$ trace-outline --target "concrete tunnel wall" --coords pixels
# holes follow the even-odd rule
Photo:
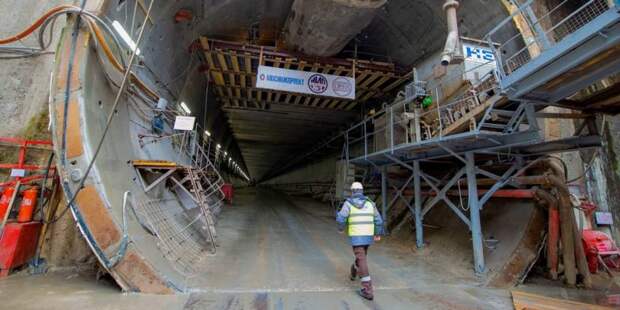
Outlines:
[[[113,142],[107,141],[107,146],[96,166],[89,182],[88,189],[81,192],[77,202],[78,208],[74,211],[74,215],[87,238],[91,247],[104,265],[120,246],[122,229],[120,224],[122,215],[118,202],[122,193],[129,189],[139,193],[139,188],[131,180],[131,174],[127,174],[126,161],[136,157],[141,158],[139,148],[134,141],[127,141],[127,134],[132,132],[127,119],[131,112],[119,110],[119,116],[110,135],[123,140]],[[65,116],[71,125],[73,135],[69,137],[67,157],[73,167],[69,170],[78,170],[87,164],[93,148],[101,131],[106,109],[112,102],[114,92],[106,85],[99,65],[95,60],[94,53],[85,43],[86,37],[82,36],[78,40],[78,53],[74,65],[76,69],[71,80],[63,82],[72,82],[74,86],[85,82],[84,87],[80,87],[72,94],[76,100],[70,101],[69,115],[64,116],[61,112],[62,100],[61,91],[54,95],[56,108],[55,119],[55,141],[60,141],[58,124]],[[125,290],[137,290],[145,292],[165,293],[185,289],[182,284],[182,276],[167,263],[155,245],[157,241],[146,235],[135,223],[130,223],[129,230],[133,240],[127,254],[118,265],[108,267],[111,274]],[[175,61],[178,57],[162,58],[157,49],[165,35],[159,35],[158,30],[168,34],[175,26],[165,23],[156,24],[145,41],[144,54],[149,56],[143,60],[146,68],[163,68],[179,65]],[[177,98],[198,98],[202,96],[199,78],[179,87]],[[139,70],[141,78],[152,85],[161,85],[165,79],[160,77],[151,70]],[[67,66],[61,59],[58,66],[58,75],[55,83],[59,84],[55,90],[61,90],[63,85],[62,73]],[[298,179],[307,179],[309,175],[317,177],[312,171],[316,172],[318,166],[307,168],[298,172]],[[66,33],[61,50],[68,51],[71,43]],[[75,184],[65,184],[65,190],[70,194]],[[321,175],[327,177],[332,167],[325,167]],[[99,108],[91,103],[96,101],[102,102]],[[107,12],[114,15],[114,8],[108,8]],[[170,62],[161,63],[161,59],[170,59]],[[60,56],[66,59],[69,53],[64,53]],[[169,94],[174,95],[174,91],[166,88]],[[140,266],[132,269],[128,266]],[[155,42],[149,39],[160,39]]]
[[[147,74],[142,73],[144,78],[150,81],[155,85],[163,87],[164,81],[169,81],[180,74],[185,67],[181,64],[187,64],[188,59],[186,54],[179,52],[184,44],[191,41],[191,37],[185,35],[187,30],[187,25],[174,25],[172,22],[164,23],[166,28],[155,28],[151,33],[151,37],[145,42],[151,46],[149,52],[159,56],[150,60],[150,68],[155,71],[161,80],[155,79]],[[147,292],[170,292],[172,291],[165,281],[161,281],[163,277],[149,270],[149,265],[144,263],[143,259],[138,252],[132,252],[127,258],[125,265],[119,265],[116,277],[121,283],[125,283],[125,288],[131,290],[139,290]],[[169,89],[165,93],[172,98],[196,98],[191,100],[191,104],[198,101],[204,95],[199,73],[195,72],[191,75],[199,78],[193,79],[184,88],[181,81],[177,81],[165,87]],[[609,169],[603,169],[607,182],[618,182],[620,173],[617,172],[616,165],[618,151],[616,149],[619,144],[614,142],[618,138],[613,134],[613,128],[618,126],[612,125],[604,137],[609,141],[606,155],[600,165]],[[290,182],[300,180],[305,180],[311,177],[316,177],[316,179],[325,179],[329,178],[329,172],[332,162],[328,159],[329,164],[322,165],[318,163],[275,179],[281,182]],[[106,233],[108,237],[115,235],[113,231],[120,232],[120,215],[118,211],[118,197],[111,199],[98,199],[103,200],[102,204],[96,203],[94,205],[97,209],[91,211],[104,213],[95,213],[95,216],[99,216],[106,217],[105,213],[111,210],[112,215],[111,218],[112,224],[100,226],[109,229]],[[96,62],[83,63],[78,59],[79,77],[74,77],[80,80],[80,83],[88,81],[88,77],[93,79],[88,83],[103,84],[99,74],[93,68],[87,69],[87,67],[93,66],[97,66]],[[137,266],[137,270],[143,273],[147,278],[137,279],[149,285],[144,286],[133,286],[128,279],[122,278],[132,272],[128,269],[127,265]],[[77,99],[78,107],[72,103],[71,108],[79,110],[87,103],[84,99],[89,98],[88,103],[92,99],[94,94],[89,94],[83,93],[84,89],[80,90],[76,87],[72,95]],[[31,82],[34,88],[32,92],[36,98],[45,99],[44,89],[48,89],[49,83],[46,81],[39,81],[35,79]],[[614,196],[615,191],[604,191],[607,200],[603,203],[609,204],[610,208],[618,207],[618,198]],[[175,3],[167,3],[158,14],[161,16],[166,13],[166,9],[173,10]],[[82,119],[76,122],[79,128],[78,131],[84,134],[85,119]],[[60,100],[61,97],[58,91],[62,88],[57,84],[61,81],[55,80],[56,92],[55,101]],[[58,55],[57,64],[61,70],[67,63],[63,63],[62,55]],[[15,102],[25,102],[29,101],[34,103],[40,101],[27,99],[16,96]],[[103,90],[99,89],[101,95],[106,97],[108,103],[111,99],[110,95]],[[18,110],[15,115],[28,119],[28,114]],[[114,253],[117,243],[112,242],[109,246],[110,253]],[[49,66],[50,62],[40,59],[33,61],[35,67],[40,60]],[[76,110],[72,110],[71,115],[67,115],[68,118],[74,119]],[[2,99],[10,98],[12,95],[6,92]],[[82,150],[82,155],[88,156],[88,151]],[[92,195],[92,201],[98,201],[96,195]],[[91,120],[89,124],[96,123],[100,123],[101,120],[97,121]],[[96,2],[89,1],[89,6],[96,5]],[[88,48],[84,48],[81,52],[88,53]],[[89,136],[85,135],[81,137],[88,141]],[[596,175],[593,175],[591,180],[596,182]],[[111,238],[107,241],[119,241],[115,238]],[[620,123],[614,118],[612,124]],[[84,160],[79,158],[80,164],[83,164]],[[155,61],[159,59],[165,59],[168,61]],[[15,113],[8,113],[8,118]],[[15,125],[10,128],[17,128],[20,126]],[[24,74],[31,70],[25,69]],[[28,87],[20,83],[21,87]],[[68,40],[68,35],[63,39]],[[175,36],[181,33],[181,37]],[[68,44],[67,40],[62,44]],[[22,120],[17,123],[25,123]],[[7,131],[7,133],[11,133],[15,131]],[[75,149],[73,150],[79,153],[79,150]],[[93,183],[97,186],[97,180]],[[99,87],[89,88],[90,89],[96,89]],[[123,14],[119,12],[118,10],[116,14]],[[15,29],[22,29],[19,26]],[[12,71],[7,71],[10,75]],[[321,173],[316,173],[316,171],[321,171]],[[72,124],[77,125],[73,121]],[[85,226],[89,226],[87,222]],[[149,63],[147,59],[147,66]]]

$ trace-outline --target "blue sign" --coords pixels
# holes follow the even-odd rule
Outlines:
[[[470,59],[482,61],[486,62],[493,61],[495,60],[494,55],[492,50],[486,49],[470,46],[465,46],[465,57]]]

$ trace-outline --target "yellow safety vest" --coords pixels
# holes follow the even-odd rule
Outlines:
[[[374,236],[374,205],[370,202],[366,201],[361,209],[358,208],[349,203],[351,205],[348,220],[348,236]]]

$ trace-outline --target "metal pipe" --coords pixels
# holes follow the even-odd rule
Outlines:
[[[576,278],[577,274],[575,256],[575,242],[573,234],[573,228],[571,222],[572,219],[570,213],[573,212],[570,200],[570,194],[563,181],[555,175],[549,175],[548,178],[555,186],[559,197],[559,210],[561,234],[562,249],[563,253],[562,254],[564,269],[565,280],[567,285],[571,287],[574,287],[576,283]]]
[[[559,256],[558,256],[560,233],[560,219],[558,205],[558,200],[551,194],[547,191],[540,189],[535,189],[534,191],[535,197],[539,203],[547,207],[548,211],[548,227],[547,250],[547,265],[551,277],[554,281],[558,279],[558,274]]]
[[[444,3],[443,8],[446,14],[447,21],[448,33],[443,53],[442,54],[441,63],[443,66],[447,66],[452,63],[455,59],[454,55],[460,55],[459,33],[458,26],[457,13],[457,9],[459,6],[459,2],[455,0],[446,0],[445,5]]]

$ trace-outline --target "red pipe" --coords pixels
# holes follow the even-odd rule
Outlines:
[[[530,199],[534,198],[534,191],[527,189],[507,189],[503,190],[498,190],[491,196],[494,198],[503,198],[526,199]],[[425,191],[421,193],[424,196],[435,196],[438,194],[434,191]],[[447,195],[452,196],[459,196],[459,190],[451,190],[447,192]],[[481,196],[487,193],[489,190],[478,190],[478,195]],[[461,190],[460,196],[468,196],[468,191],[464,190]],[[405,194],[412,194],[412,191],[405,191]]]
[[[560,235],[560,222],[559,211],[557,206],[549,208],[549,219],[548,228],[549,232],[548,241],[548,258],[551,278],[556,281],[558,277],[558,266],[559,262],[558,251],[558,246]]]

